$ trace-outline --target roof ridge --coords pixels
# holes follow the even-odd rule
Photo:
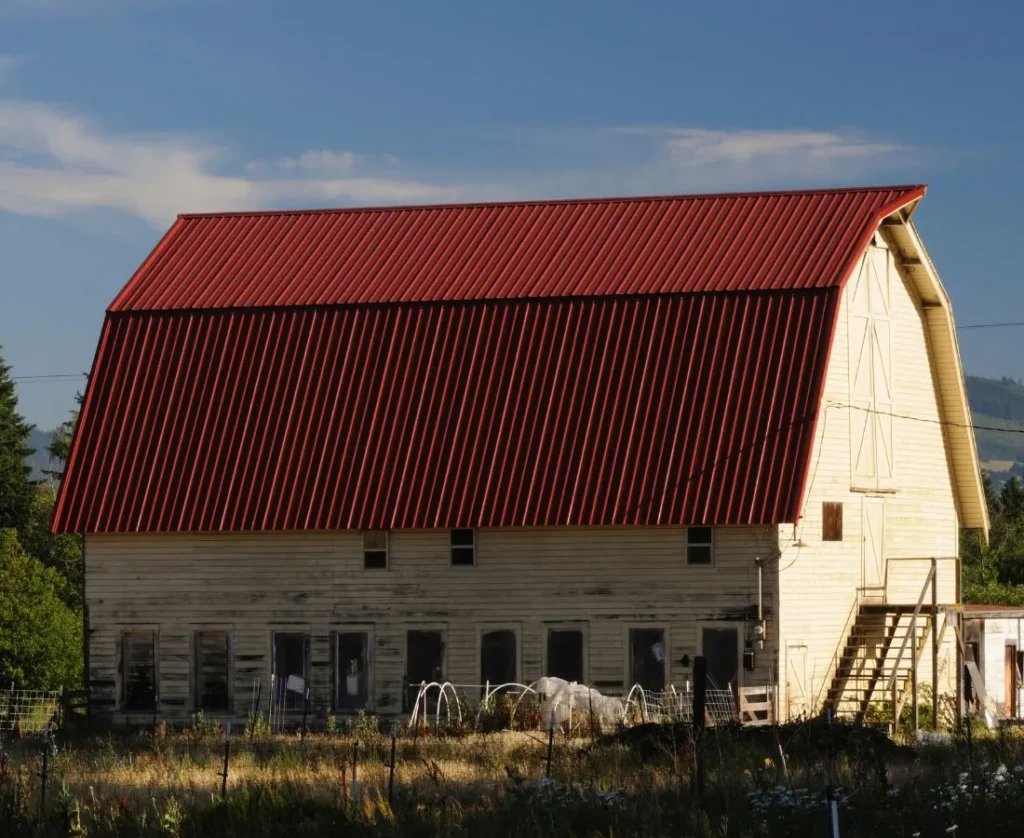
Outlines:
[[[884,184],[880,185],[795,189],[736,191],[730,192],[690,193],[538,199],[427,203],[423,204],[369,205],[350,207],[216,211],[177,214],[179,219],[226,218],[231,217],[260,217],[290,215],[345,214],[497,207],[559,206],[579,204],[626,203],[785,196],[839,194],[890,191],[909,191],[927,189],[925,184]]]

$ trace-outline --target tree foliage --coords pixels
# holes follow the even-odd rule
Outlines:
[[[963,559],[963,599],[967,602],[1024,606],[1024,487],[1015,476],[1007,481],[997,496],[987,475],[983,476],[991,523],[989,542],[985,543],[979,532],[964,532],[961,545],[961,555]]]
[[[78,687],[82,678],[82,625],[80,616],[66,604],[68,583],[58,573],[24,551],[14,530],[0,530],[0,682],[41,689],[55,689],[61,686]]]
[[[34,496],[34,485],[31,479],[31,470],[25,459],[34,452],[26,443],[33,428],[17,411],[18,402],[14,382],[10,373],[10,368],[0,355],[0,528],[22,528],[27,520]]]

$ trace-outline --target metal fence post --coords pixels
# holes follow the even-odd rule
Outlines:
[[[703,794],[704,788],[704,772],[703,739],[705,724],[707,674],[706,660],[705,656],[696,656],[694,660],[693,724],[695,751],[695,765],[694,786],[697,794]]]
[[[391,750],[389,771],[388,794],[388,802],[390,807],[393,799],[393,790],[395,773],[397,732],[397,721],[393,719],[391,729]]]

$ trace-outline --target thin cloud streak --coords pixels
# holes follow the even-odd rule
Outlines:
[[[850,134],[802,130],[719,130],[695,127],[629,126],[573,132],[572,141],[579,152],[547,171],[474,172],[451,167],[426,178],[413,174],[416,168],[387,154],[363,154],[349,149],[314,148],[274,160],[242,161],[222,147],[193,135],[114,134],[78,115],[45,103],[0,100],[0,211],[53,217],[77,211],[114,209],[142,219],[157,229],[166,227],[178,213],[314,205],[432,203],[448,201],[681,192],[848,182],[868,172],[880,172],[902,162],[910,149],[894,143],[867,140]],[[551,163],[551,151],[540,138],[534,163]],[[562,132],[558,136],[564,150],[568,137]]]

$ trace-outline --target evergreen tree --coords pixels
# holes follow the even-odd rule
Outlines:
[[[1021,517],[1024,512],[1024,488],[1017,477],[1013,476],[1003,486],[999,499],[999,506],[1003,515],[1011,521],[1015,521]]]
[[[64,472],[70,453],[73,436],[77,426],[83,401],[83,395],[80,391],[76,396],[77,407],[71,411],[70,418],[55,429],[50,443],[46,448],[50,458],[50,464],[57,467],[45,470],[45,474],[59,483],[63,478]]]
[[[26,443],[33,428],[17,411],[17,393],[8,367],[0,354],[0,529],[9,528],[21,529],[27,521],[34,497],[35,487],[30,478],[31,470],[25,459],[34,452]]]

